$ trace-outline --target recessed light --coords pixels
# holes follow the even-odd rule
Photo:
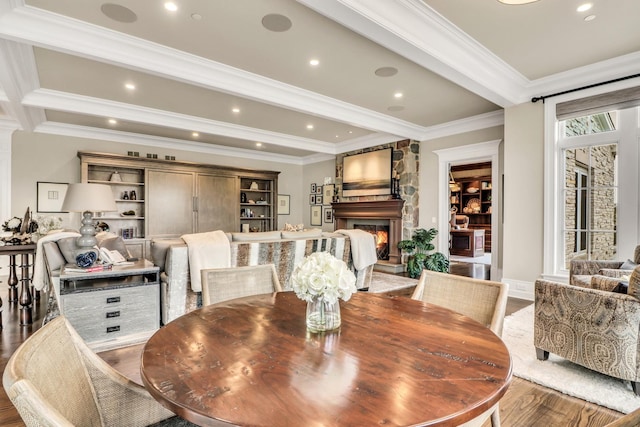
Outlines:
[[[256,142],[256,146],[259,147],[263,146],[262,145],[262,143],[260,142]]]
[[[584,18],[584,21],[588,22],[594,20],[596,17],[596,15],[589,15]]]
[[[134,84],[130,83],[126,83],[125,86],[126,89],[131,90],[135,90],[136,86]]]
[[[584,12],[592,8],[592,4],[590,3],[586,3],[581,5],[576,9],[577,11],[578,12]]]
[[[539,0],[497,0],[501,3],[511,5],[521,5],[531,3],[538,1]]]
[[[233,109],[232,107],[232,112],[235,113],[239,113],[240,111],[240,109],[236,107],[234,107]]]
[[[195,138],[199,137],[199,133],[197,132],[192,132],[192,137],[196,137]]]
[[[394,97],[397,98],[401,98],[403,97],[403,93],[401,92],[396,92],[395,94],[394,92]]]
[[[318,66],[319,64],[319,60],[317,59],[311,59],[309,62],[310,65],[313,66]]]
[[[311,124],[309,124],[305,127],[309,130],[311,130],[315,127]]]
[[[351,134],[354,132],[350,130],[349,129],[348,133]]]
[[[164,5],[165,9],[169,11],[173,12],[177,11],[178,7],[176,3],[172,2],[165,2]]]
[[[202,15],[201,15],[197,13],[193,13],[192,15],[191,13],[191,18],[194,20],[198,21],[202,19]]]
[[[109,119],[108,122],[110,124],[116,124],[118,123],[117,120],[113,119]]]
[[[380,77],[390,77],[398,73],[397,69],[393,67],[382,67],[375,70],[374,74]]]
[[[335,138],[339,138],[339,135],[335,135]]]

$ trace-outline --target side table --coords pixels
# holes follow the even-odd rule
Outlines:
[[[110,270],[95,272],[71,272],[63,268],[60,275],[60,299],[59,303],[60,313],[66,316],[78,333],[95,352],[130,344],[142,342],[150,337],[160,326],[160,308],[159,267],[144,259],[128,266],[115,266]]]
[[[8,301],[11,303],[19,302],[21,306],[20,311],[20,325],[32,325],[32,309],[31,305],[33,301],[31,290],[31,277],[29,269],[32,264],[30,261],[30,255],[35,255],[36,249],[36,243],[24,245],[10,245],[0,246],[0,255],[8,255],[10,258],[8,283],[9,287]],[[16,258],[19,254],[21,258],[20,268],[21,272],[20,278],[18,279],[16,268],[17,267]],[[20,294],[18,297],[18,292],[17,285],[19,281],[21,284]],[[0,319],[0,328],[1,326],[1,317]],[[0,306],[2,305],[0,299]]]

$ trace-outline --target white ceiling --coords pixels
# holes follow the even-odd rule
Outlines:
[[[539,0],[528,5],[510,6],[491,0],[175,0],[179,10],[169,13],[160,1],[115,0],[111,3],[91,0],[0,0],[0,121],[1,127],[163,146],[304,164],[332,157],[339,153],[406,138],[422,140],[503,124],[502,108],[529,101],[533,97],[640,73],[640,0],[590,0],[593,9],[582,13],[575,11],[581,0]],[[292,22],[289,31],[269,31],[261,23],[268,14],[284,15]],[[380,77],[374,72],[384,66],[399,70],[394,76]],[[307,63],[313,57],[321,62],[316,68]],[[124,88],[126,82],[135,83],[133,92]],[[589,22],[583,20],[588,14],[597,16]]]

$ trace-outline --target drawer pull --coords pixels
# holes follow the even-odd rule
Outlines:
[[[106,314],[106,318],[111,318],[120,317],[120,311],[114,311],[112,312],[107,312]]]
[[[108,297],[106,301],[108,304],[111,303],[115,303],[120,302],[121,298],[119,296],[117,297]]]
[[[120,331],[120,326],[110,326],[112,327],[107,327],[106,332],[108,333]]]

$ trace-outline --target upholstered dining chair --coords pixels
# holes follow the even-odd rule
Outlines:
[[[282,288],[278,278],[274,264],[264,264],[266,265],[249,266],[228,268],[206,269],[201,270],[202,296],[204,306],[238,298],[254,295],[277,292],[281,292]]]
[[[16,350],[7,363],[3,376],[3,385],[8,396],[27,426],[122,426],[175,425],[172,420],[176,420],[177,425],[186,425],[184,420],[175,417],[173,413],[163,407],[141,386],[124,377],[93,352],[84,342],[64,316],[59,316],[34,333]]]
[[[427,270],[423,270],[422,274],[411,298],[417,300],[447,308],[471,318],[490,328],[496,335],[501,336],[504,320],[508,295],[508,284],[492,281],[478,279]],[[499,408],[497,404],[491,414],[491,426],[496,427],[500,426]],[[485,419],[483,415],[479,417],[481,423]]]

